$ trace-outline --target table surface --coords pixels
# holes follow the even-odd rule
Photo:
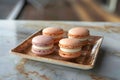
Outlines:
[[[69,21],[16,21],[0,20],[0,80],[120,80],[120,23],[113,23],[105,22],[107,23],[101,22],[89,22]],[[62,66],[55,65],[47,63],[40,62],[26,59],[24,59],[20,57],[9,53],[10,50],[15,47],[21,42],[29,36],[35,32],[43,28],[48,27],[60,27],[64,29],[64,30],[68,30],[73,27],[81,27],[79,26],[83,26],[89,29],[91,35],[95,35],[104,36],[104,39],[101,47],[99,51],[99,54],[97,60],[93,69],[89,70],[84,70],[78,69]]]

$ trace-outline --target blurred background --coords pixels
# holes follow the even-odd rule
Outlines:
[[[0,19],[4,19],[27,20],[57,20],[80,21],[85,21],[100,22],[98,21],[107,22],[120,22],[120,0],[0,0]]]

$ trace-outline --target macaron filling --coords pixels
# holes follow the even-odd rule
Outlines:
[[[53,48],[53,45],[48,46],[44,47],[46,46],[38,46],[40,47],[33,45],[31,46],[35,49],[41,50],[45,50]]]
[[[78,52],[81,51],[81,48],[75,49],[70,49],[64,48],[60,48],[60,50],[65,52],[72,53]]]

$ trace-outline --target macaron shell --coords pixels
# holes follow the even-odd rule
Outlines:
[[[71,53],[67,54],[69,53],[66,54],[66,52],[64,52],[60,50],[59,49],[59,54],[61,57],[68,58],[76,58],[80,56],[81,54],[81,52],[80,51],[75,53],[69,54]]]
[[[54,41],[52,37],[45,35],[37,35],[39,36],[35,36],[32,40],[32,44],[34,45],[41,46],[48,46],[54,43]]]
[[[50,54],[52,54],[54,52],[54,48],[49,49],[45,50],[35,50],[33,47],[31,51],[35,54],[39,56],[44,56]]]
[[[85,28],[81,27],[75,27],[77,28],[73,28],[68,31],[68,36],[75,38],[83,38],[89,36],[89,30]]]
[[[79,40],[77,39],[75,39],[71,38],[73,39],[67,38],[63,38],[65,39],[61,39],[59,42],[59,47],[67,48],[71,49],[76,48],[80,48],[81,46],[81,44]]]
[[[58,27],[50,27],[43,29],[42,34],[44,35],[48,35],[52,36],[62,34],[64,33],[63,29]]]

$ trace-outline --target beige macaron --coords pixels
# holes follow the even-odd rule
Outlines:
[[[68,38],[74,38],[79,39],[79,42],[80,40],[83,44],[87,44],[90,34],[88,29],[86,28],[80,27],[76,27],[71,29],[68,31]]]
[[[81,53],[80,50],[81,52],[81,45],[79,40],[77,39],[73,39],[75,38],[71,39],[73,38],[69,39],[71,38],[63,38],[65,39],[61,39],[59,42],[59,48],[60,46],[59,54],[60,56],[66,58],[71,58],[69,59],[79,57]]]
[[[62,39],[64,34],[64,30],[62,28],[56,27],[48,27],[44,29],[43,28],[42,34],[45,35],[51,36],[54,40],[54,43],[58,43],[60,39]]]

